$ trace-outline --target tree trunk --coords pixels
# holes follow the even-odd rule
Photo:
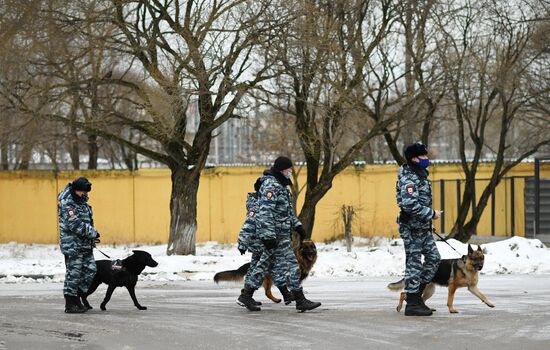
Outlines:
[[[128,150],[122,145],[120,145],[120,150],[124,163],[128,169],[129,170],[131,171],[136,170],[134,159],[136,158],[135,153],[130,150]]]
[[[80,170],[80,161],[79,157],[80,153],[79,146],[78,129],[74,123],[76,120],[76,109],[77,99],[78,98],[74,97],[73,102],[69,116],[71,122],[69,128],[70,126],[70,139],[71,137],[69,148],[69,152],[71,160],[72,165],[74,170]]]
[[[70,153],[71,162],[74,170],[78,170],[80,169],[79,148],[78,139],[74,137],[70,144],[69,155]]]
[[[344,225],[344,230],[346,242],[347,252],[351,252],[352,240],[353,242],[352,233],[353,217],[355,216],[355,212],[353,206],[349,206],[343,205],[341,209],[341,212]]]
[[[9,148],[8,145],[8,141],[6,137],[3,137],[1,142],[0,145],[0,152],[1,160],[0,158],[1,169],[4,170],[8,170],[9,168],[9,161],[8,152]]]
[[[78,137],[77,133],[76,128],[75,126],[71,125],[71,143],[69,147],[69,154],[71,158],[71,162],[74,170],[80,170],[80,150],[78,146]]]
[[[366,163],[369,164],[373,164],[374,162],[374,151],[373,153],[371,142],[368,142],[365,147],[364,152],[364,158]]]
[[[400,165],[401,165],[407,162],[406,161],[399,149],[398,149],[396,141],[389,132],[385,132],[384,135],[385,140],[388,147],[392,155],[396,162]]]
[[[139,163],[137,155],[137,153],[133,152],[133,157],[132,155],[133,162],[133,166],[132,170],[138,170],[139,168]]]
[[[481,196],[479,201],[474,208],[472,217],[464,227],[464,240],[460,240],[465,243],[471,238],[471,236],[477,233],[477,226],[486,207],[492,194],[496,189],[496,188],[503,178],[504,174],[494,174],[492,179],[484,190]],[[499,171],[500,167],[496,167],[494,171]]]
[[[59,165],[57,159],[57,151],[58,147],[56,144],[52,149],[51,151],[46,150],[47,155],[49,156],[52,162],[53,167],[55,172],[58,172],[59,170]]]
[[[436,110],[436,106],[431,99],[427,98],[426,102],[428,109],[424,120],[421,137],[421,141],[426,145],[430,145],[429,139],[432,129],[432,123],[435,119],[434,115]]]
[[[33,147],[31,143],[29,142],[25,142],[22,148],[21,152],[20,161],[18,166],[18,170],[28,170],[30,165],[30,161],[32,157],[32,153]]]
[[[473,198],[475,187],[475,181],[467,178],[460,207],[457,214],[457,218],[451,231],[451,237],[452,237],[464,243],[468,241],[472,234],[465,231],[465,224],[471,205]]]
[[[199,183],[199,177],[196,171],[188,170],[185,166],[181,165],[171,169],[172,187],[170,206],[170,230],[167,251],[167,255],[182,255],[195,254],[195,248],[197,224],[196,218],[197,210],[197,195]]]
[[[314,224],[315,220],[316,206],[317,202],[310,200],[308,195],[306,191],[306,197],[298,218],[302,224],[306,232],[306,238],[311,238]]]
[[[459,240],[464,243],[468,242],[471,237],[477,233],[477,226],[486,207],[491,194],[494,189],[489,188],[493,186],[488,186],[484,191],[482,195],[473,212],[472,216],[469,221],[465,224],[460,237]]]
[[[93,169],[97,169],[97,164],[99,148],[97,142],[97,135],[90,133],[88,135],[88,152],[89,158],[88,165],[88,169],[93,170]]]
[[[308,189],[305,196],[304,203],[301,209],[300,213],[298,217],[302,224],[306,232],[307,238],[311,238],[314,225],[315,222],[316,206],[326,193],[331,189],[333,177],[327,178],[320,177],[319,182],[315,181],[317,185],[309,187],[311,186],[308,182]]]

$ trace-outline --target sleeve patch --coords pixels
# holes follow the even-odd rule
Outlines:
[[[415,190],[415,186],[412,184],[410,184],[406,186],[406,190],[409,195],[412,195],[413,194]]]
[[[272,191],[268,191],[266,194],[267,199],[270,199],[271,200],[273,196],[273,192]]]
[[[248,215],[250,217],[254,217],[255,213],[255,212],[251,210]]]
[[[67,211],[69,216],[74,216],[74,210],[72,208],[68,208]]]

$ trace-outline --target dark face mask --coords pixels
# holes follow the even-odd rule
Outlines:
[[[429,159],[420,159],[419,157],[419,166],[425,169],[430,165],[430,163]]]

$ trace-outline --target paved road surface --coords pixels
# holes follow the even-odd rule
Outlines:
[[[0,349],[226,349],[444,349],[502,350],[507,349],[550,349],[550,275],[481,276],[480,288],[496,306],[494,310],[487,307],[465,289],[460,289],[455,298],[455,305],[461,314],[449,314],[446,308],[446,289],[440,287],[428,304],[438,309],[434,316],[422,318],[406,317],[394,311],[398,295],[384,288],[391,278],[351,280],[326,280],[314,279],[306,281],[305,288],[310,299],[324,302],[318,310],[301,314],[292,307],[268,302],[261,294],[257,299],[265,303],[262,312],[251,313],[235,304],[240,286],[232,284],[218,286],[209,282],[139,282],[137,292],[141,304],[150,307],[145,311],[136,310],[125,289],[117,289],[105,312],[95,309],[83,315],[68,315],[63,313],[62,286],[55,283],[33,284],[0,284]],[[105,293],[104,286],[89,298],[93,306],[97,306]]]

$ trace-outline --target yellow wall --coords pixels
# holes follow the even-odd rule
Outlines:
[[[0,242],[43,243],[55,243],[58,239],[56,196],[68,182],[79,176],[87,176],[93,184],[89,203],[93,206],[95,223],[102,236],[102,243],[165,243],[168,237],[169,223],[170,173],[168,169],[144,169],[132,173],[125,171],[90,171],[53,173],[48,171],[0,171]],[[335,179],[333,187],[317,206],[316,222],[313,237],[319,241],[333,238],[342,234],[342,224],[339,212],[343,204],[355,206],[357,214],[354,224],[354,234],[364,236],[398,236],[395,221],[398,209],[395,203],[395,183],[398,166],[392,165],[370,165],[358,168],[350,167]],[[251,190],[256,179],[263,171],[263,167],[218,167],[204,170],[200,180],[198,204],[198,224],[197,241],[235,242],[241,225],[246,215],[245,206],[246,193]],[[510,194],[510,181],[505,181],[496,189],[496,224],[495,235],[511,235]],[[464,179],[459,165],[432,165],[430,175],[434,189],[434,208],[440,208],[440,179]],[[448,180],[445,184],[445,231],[449,231],[456,217],[456,183]],[[525,181],[519,177],[515,181],[515,235],[524,235],[523,191]],[[478,229],[480,235],[491,235],[490,201]],[[533,176],[533,164],[519,164],[508,176]],[[483,164],[478,174],[479,179],[489,178],[493,164]],[[476,194],[478,199],[483,189],[483,181],[478,181]],[[541,176],[550,177],[550,167],[542,168]],[[300,173],[300,182],[305,181],[305,170]],[[303,193],[299,198],[298,207],[302,205]]]

